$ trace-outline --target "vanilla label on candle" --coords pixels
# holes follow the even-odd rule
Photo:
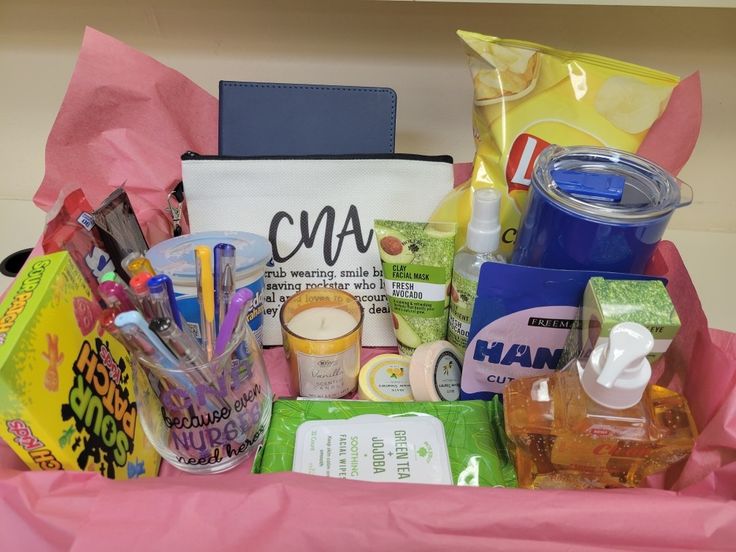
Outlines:
[[[299,384],[300,394],[305,397],[338,398],[345,396],[356,388],[359,368],[359,349],[354,345],[346,350],[330,355],[313,355],[300,351],[296,351],[299,376]]]
[[[368,414],[344,420],[331,420],[309,421],[302,423],[297,430],[292,471],[301,473],[347,479],[382,482],[397,482],[439,484],[452,484],[452,477],[443,423],[433,415],[391,417],[382,415]]]

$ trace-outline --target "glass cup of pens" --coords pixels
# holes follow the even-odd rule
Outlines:
[[[141,424],[148,438],[164,459],[177,468],[192,473],[218,473],[234,467],[252,455],[265,435],[271,417],[272,395],[259,345],[248,324],[248,305],[254,296],[248,288],[235,291],[225,285],[214,285],[210,249],[200,245],[195,250],[202,333],[201,345],[192,335],[186,322],[178,311],[172,283],[168,276],[142,272],[131,278],[129,288],[114,278],[100,285],[99,292],[108,305],[101,318],[102,326],[109,329],[128,347],[134,367],[134,385]]]
[[[259,345],[247,323],[246,316],[239,316],[224,347],[216,347],[216,354],[209,360],[194,338],[175,328],[171,320],[155,320],[150,326],[164,344],[171,356],[162,351],[151,351],[147,342],[133,352],[135,392],[142,426],[148,438],[164,459],[177,468],[187,472],[206,474],[223,472],[236,466],[252,455],[265,435],[271,416],[272,396]]]

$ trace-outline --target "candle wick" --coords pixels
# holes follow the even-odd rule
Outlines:
[[[321,319],[320,329],[324,329],[325,328],[325,324],[326,320],[323,316]]]

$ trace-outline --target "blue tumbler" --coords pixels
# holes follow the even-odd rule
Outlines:
[[[692,203],[692,191],[689,186],[646,159],[624,151],[586,146],[565,147],[550,145],[540,154],[535,163],[527,201],[527,208],[521,222],[511,263],[549,268],[597,270],[630,273],[643,273],[675,209]]]

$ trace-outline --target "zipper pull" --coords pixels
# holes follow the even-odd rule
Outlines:
[[[182,235],[182,230],[179,223],[181,219],[183,196],[183,183],[181,182],[167,195],[167,201],[168,207],[165,209],[170,213],[173,225],[173,236],[176,237]]]

